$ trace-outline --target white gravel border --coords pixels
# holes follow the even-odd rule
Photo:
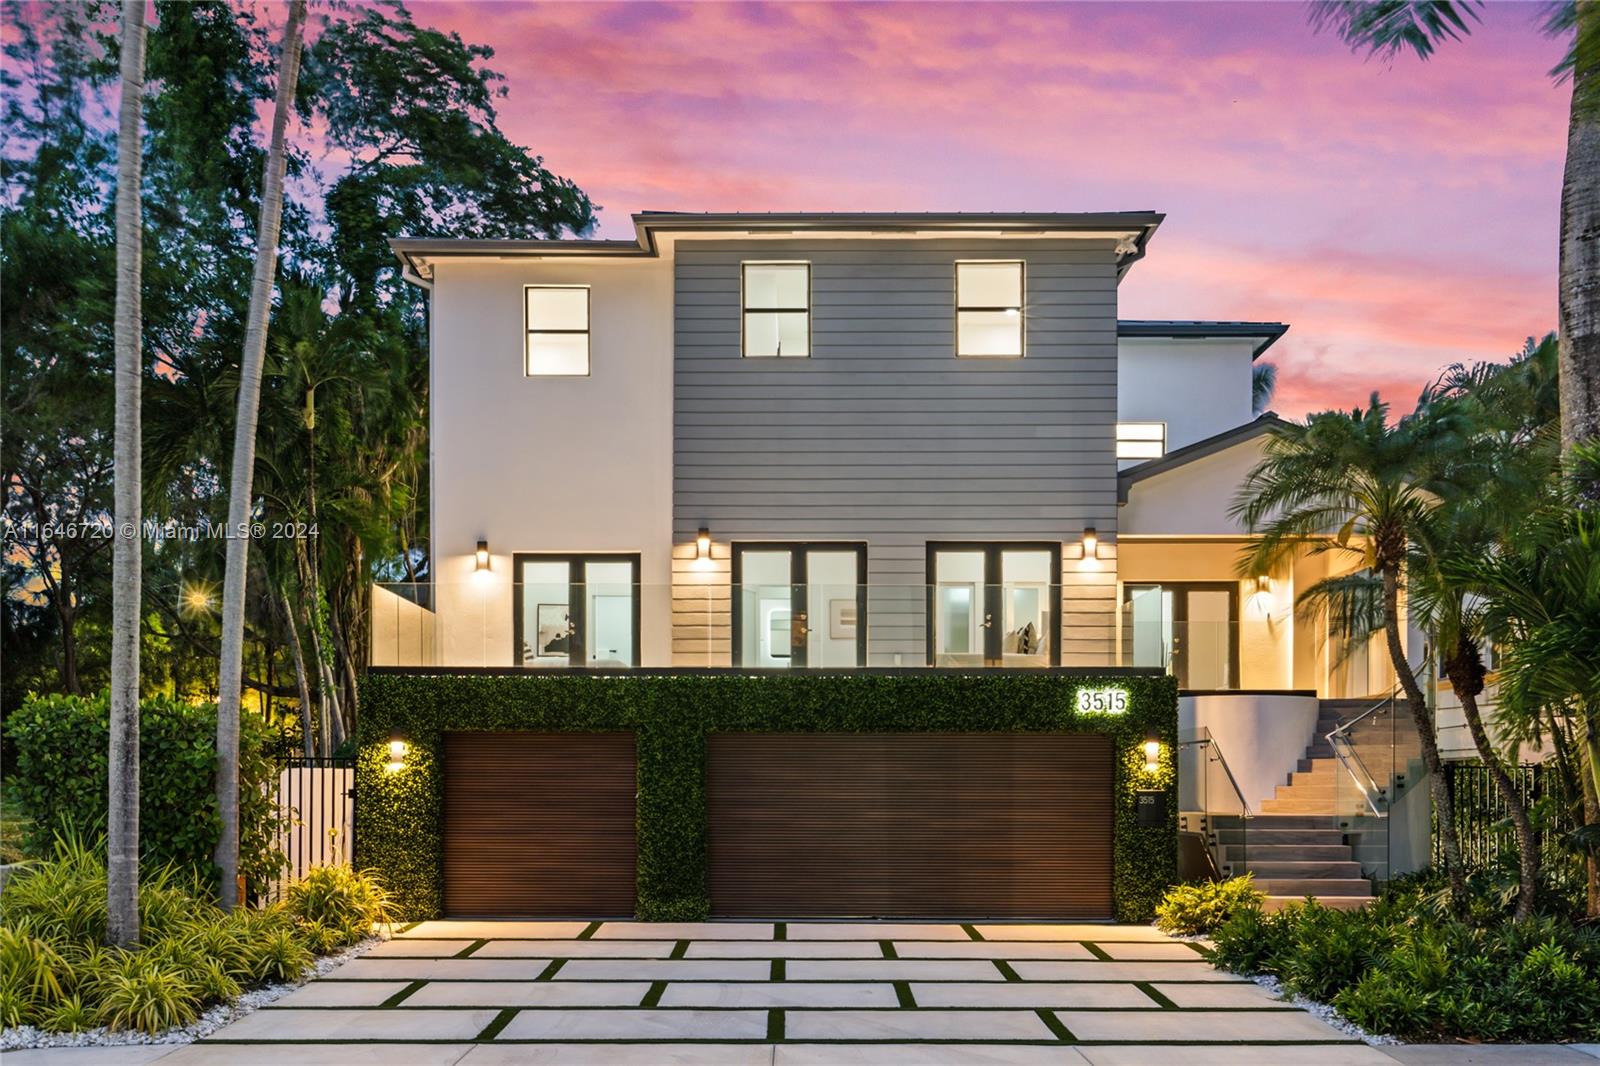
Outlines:
[[[28,1049],[102,1047],[136,1045],[184,1045],[203,1038],[261,1007],[277,1000],[314,979],[324,976],[348,961],[361,955],[387,938],[375,935],[339,952],[318,958],[296,982],[273,984],[245,992],[232,1002],[217,1005],[207,1010],[190,1025],[171,1029],[153,1036],[139,1031],[112,1031],[104,1027],[72,1033],[53,1033],[29,1025],[0,1030],[0,1052]]]
[[[1395,1046],[1405,1043],[1391,1035],[1372,1034],[1346,1019],[1333,1006],[1295,995],[1289,995],[1277,978],[1265,975],[1258,975],[1249,979],[1278,998],[1309,1013],[1346,1035],[1356,1038],[1371,1046]]]

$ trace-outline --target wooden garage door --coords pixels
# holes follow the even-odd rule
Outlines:
[[[713,913],[726,916],[977,916],[1105,918],[1112,914],[1112,746],[1102,735],[949,734],[727,734],[709,736],[707,771],[710,894]]]
[[[445,736],[444,839],[445,911],[454,916],[631,916],[635,909],[635,743],[633,733],[515,733],[452,733]]]

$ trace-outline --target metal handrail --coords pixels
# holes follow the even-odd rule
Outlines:
[[[1205,738],[1179,742],[1179,747],[1197,746],[1209,748],[1222,768],[1229,784],[1238,800],[1243,819],[1253,817],[1253,813],[1232,772],[1220,747],[1207,730]]]
[[[1398,690],[1394,689],[1383,699],[1349,721],[1341,723],[1325,735],[1336,760],[1358,788],[1372,813],[1383,818],[1387,813],[1378,803],[1378,797],[1387,800],[1386,790],[1379,784],[1357,750],[1350,732],[1352,728],[1385,707],[1393,708]],[[1351,765],[1351,759],[1360,770],[1359,777]]]

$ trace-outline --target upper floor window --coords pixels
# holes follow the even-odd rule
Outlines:
[[[1166,427],[1164,422],[1119,422],[1116,427],[1117,435],[1116,456],[1117,460],[1143,460],[1163,457],[1166,451]]]
[[[530,376],[587,376],[590,371],[590,289],[586,286],[528,286],[525,290],[525,373]]]
[[[745,357],[804,357],[810,355],[810,264],[801,262],[742,263],[742,352]]]
[[[1021,261],[984,261],[956,263],[956,355],[966,357],[1021,357],[1024,353],[1023,319],[1024,265]]]

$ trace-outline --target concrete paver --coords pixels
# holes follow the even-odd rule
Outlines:
[[[668,985],[660,1000],[661,1007],[772,1008],[801,1007],[842,1008],[898,1007],[899,1001],[894,985],[885,983],[809,982],[785,981],[750,983],[681,983]]]
[[[947,980],[962,981],[1004,980],[1003,974],[992,964],[981,960],[880,959],[874,960],[793,960],[786,964],[786,975],[789,980],[822,980],[887,981],[898,980],[933,981]]]
[[[593,1010],[525,1011],[516,1015],[496,1039],[505,1040],[566,1040],[717,1039],[763,1040],[767,1032],[768,1013],[764,1011],[717,1011],[636,1009],[632,1010]]]
[[[411,985],[411,981],[315,981],[302,986],[264,1009],[270,1010],[299,1007],[376,1007]]]
[[[1155,962],[1017,961],[1011,966],[1023,980],[1068,981],[1179,981],[1242,982],[1243,978],[1213,969],[1208,965],[1195,965],[1187,963]]]
[[[785,1044],[777,1047],[773,1066],[1083,1066],[1087,1061],[1077,1048],[1030,1045],[932,1044],[847,1045],[832,1044]]]
[[[921,1007],[993,1007],[1053,1009],[1093,1008],[1119,1008],[1150,1009],[1158,1004],[1133,984],[1094,983],[986,982],[969,984],[955,983],[911,983],[910,990],[915,1003]]]
[[[472,958],[486,958],[549,957],[553,955],[568,959],[583,958],[667,958],[674,949],[677,942],[669,940],[641,940],[637,941],[611,940],[567,940],[558,942],[527,940],[491,940],[472,953]]]
[[[1152,987],[1180,1008],[1256,1008],[1291,1007],[1286,1001],[1279,1000],[1264,988],[1251,982],[1236,983],[1185,984],[1175,983],[1155,983]]]
[[[535,959],[372,959],[360,958],[350,961],[327,975],[324,980],[344,981],[355,980],[531,980],[540,976],[552,960],[547,957]]]
[[[461,1061],[460,1066],[771,1066],[774,1046],[767,1044],[608,1044],[604,1045],[547,1043],[543,1044],[486,1044],[475,1047]]]
[[[408,937],[393,939],[377,945],[365,952],[363,958],[420,957],[447,957],[452,956],[476,943],[477,939],[425,939]]]
[[[1185,943],[1127,943],[1110,942],[1096,945],[1114,960],[1125,961],[1146,961],[1205,962],[1204,956]]]
[[[1058,1011],[1055,1015],[1077,1039],[1085,1041],[1170,1041],[1193,1042],[1309,1041],[1350,1041],[1349,1037],[1304,1011],[1165,1011],[1114,1012]]]
[[[177,1049],[175,1045],[131,1045],[116,1047],[60,1048],[8,1051],[3,1055],[5,1066],[141,1066],[171,1054]]]
[[[1153,927],[1088,923],[1069,924],[977,923],[974,927],[984,940],[1013,940],[1034,941],[1067,940],[1099,942],[1124,942],[1128,941],[1171,942],[1171,938]]]
[[[256,1042],[338,1040],[473,1040],[497,1016],[496,1010],[370,1009],[279,1009],[257,1011],[234,1022],[214,1035],[213,1039]]]
[[[1574,1047],[1499,1045],[1455,1045],[1420,1045],[1383,1047],[1383,1051],[1392,1061],[1412,1066],[1478,1066],[1482,1064],[1496,1064],[1502,1066],[1592,1066],[1595,1059]]]
[[[1025,959],[1092,960],[1098,958],[1082,944],[1068,941],[1056,942],[1018,942],[996,941],[937,942],[897,941],[893,944],[897,955],[902,958],[968,958],[1012,960]]]
[[[789,940],[846,940],[850,939],[869,940],[944,940],[967,941],[971,939],[968,933],[958,924],[871,922],[838,923],[832,922],[789,923],[785,929]]]
[[[871,940],[829,941],[787,941],[750,942],[732,941],[697,941],[689,944],[686,958],[762,958],[767,959],[824,958],[883,958],[879,942]]]
[[[1084,1046],[1078,1049],[1090,1066],[1159,1066],[1176,1063],[1186,1066],[1393,1066],[1393,1061],[1380,1051],[1362,1044],[1253,1046],[1245,1045],[1150,1046],[1134,1045]]]
[[[183,1047],[161,1060],[162,1066],[452,1066],[470,1050],[471,1044],[379,1043],[309,1044],[281,1043],[276,1044],[224,1045],[199,1043]]]
[[[646,982],[576,982],[564,983],[546,982],[435,982],[424,985],[402,1002],[404,1007],[598,1007],[602,1006],[637,1007],[650,989]]]
[[[986,1010],[982,1011],[926,1011],[888,1010],[841,1011],[793,1011],[786,1015],[786,1037],[798,1040],[1049,1040],[1053,1035],[1036,1012],[1029,1011]]]
[[[634,960],[576,959],[565,964],[555,976],[556,981],[594,980],[737,981],[757,981],[769,979],[771,971],[770,963],[760,960],[690,960],[686,959]]]
[[[684,939],[772,940],[774,933],[773,923],[745,922],[684,922],[664,923],[615,921],[604,923],[594,935],[594,939]]]
[[[508,937],[565,939],[577,937],[593,923],[582,921],[480,920],[447,920],[425,921],[403,932],[395,932],[396,939],[428,938],[487,939]]]

